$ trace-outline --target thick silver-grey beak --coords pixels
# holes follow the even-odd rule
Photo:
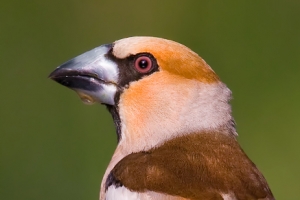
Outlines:
[[[116,63],[110,60],[105,56],[109,51],[111,49],[111,45],[103,45],[80,55],[68,61],[57,68],[49,75],[49,77],[59,83],[76,91],[85,103],[91,103],[98,102],[110,105],[116,104],[114,98],[117,91],[118,73],[118,67]]]

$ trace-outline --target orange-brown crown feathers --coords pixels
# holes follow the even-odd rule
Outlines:
[[[150,53],[156,58],[161,70],[167,71],[173,74],[179,75],[189,79],[195,79],[204,83],[209,83],[218,82],[219,78],[206,62],[197,54],[185,46],[176,42],[170,40],[153,37],[131,37],[116,41],[114,44],[113,53],[117,58],[123,58],[143,52]],[[186,63],[190,63],[187,66]]]

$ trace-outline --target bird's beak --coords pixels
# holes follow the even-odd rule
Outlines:
[[[76,91],[85,103],[90,103],[99,102],[105,104],[112,105],[116,104],[114,98],[118,88],[117,84],[118,80],[118,68],[117,64],[109,59],[106,55],[111,49],[113,45],[103,45],[80,55],[68,61],[60,66],[51,73],[48,77],[59,83]]]

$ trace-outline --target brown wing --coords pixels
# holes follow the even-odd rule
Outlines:
[[[107,183],[107,187],[112,184],[125,186],[131,190],[139,192],[152,191],[171,195],[184,197],[190,199],[215,199],[213,200],[223,199],[221,194],[229,194],[233,195],[238,199],[274,199],[266,181],[254,164],[247,157],[233,137],[218,133],[203,133],[199,134],[192,134],[171,140],[161,146],[148,151],[130,154],[121,160],[114,168],[108,178]]]

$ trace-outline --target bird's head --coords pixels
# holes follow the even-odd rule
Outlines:
[[[192,133],[222,130],[226,134],[236,134],[229,101],[231,97],[231,92],[202,58],[185,46],[169,40],[152,37],[131,37],[119,40],[111,44],[103,45],[76,57],[63,64],[50,74],[50,78],[65,86],[75,90],[86,103],[98,102],[107,106],[113,117],[116,125],[119,144],[128,153],[149,149],[175,137]]]

